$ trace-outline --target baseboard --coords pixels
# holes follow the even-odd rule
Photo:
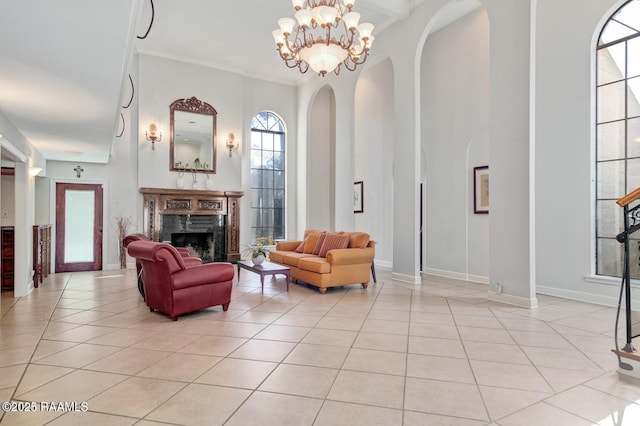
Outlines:
[[[421,284],[421,278],[418,276],[414,276],[396,273],[394,272],[393,271],[391,276],[392,280],[398,281],[410,284]]]
[[[487,299],[493,301],[516,306],[533,309],[538,308],[537,298],[528,298],[506,294],[497,294],[491,291],[487,291]]]
[[[102,268],[104,269],[102,270],[121,270],[120,264],[119,263],[117,264],[107,264],[107,266]],[[125,270],[126,269],[135,269],[135,263],[127,263]]]
[[[618,303],[618,296],[612,296],[602,295],[577,291],[571,290],[561,289],[545,286],[537,286],[536,289],[537,293],[588,303],[611,307],[616,307]],[[633,298],[634,294],[632,289],[632,298],[631,302],[632,310],[636,311],[640,311],[640,301]],[[615,290],[617,295],[619,290]]]
[[[383,261],[376,259],[374,259],[374,263],[376,268],[380,267],[383,268],[388,269],[392,269],[393,265],[393,263],[388,261]]]
[[[423,274],[436,276],[464,281],[466,281],[488,285],[490,281],[488,277],[478,276],[470,274],[453,272],[451,271],[442,270],[431,268],[426,268],[423,272]]]

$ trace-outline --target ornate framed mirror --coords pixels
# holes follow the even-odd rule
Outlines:
[[[216,173],[216,121],[217,111],[209,104],[194,97],[175,100],[170,106],[170,171],[194,171],[200,173]]]

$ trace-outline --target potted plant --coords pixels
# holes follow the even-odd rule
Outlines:
[[[193,188],[195,189],[197,185],[197,173],[201,165],[200,160],[197,156],[194,160],[194,165],[191,169],[193,184]]]
[[[247,249],[243,251],[243,254],[250,256],[251,259],[254,265],[260,265],[265,259],[270,251],[264,246],[275,244],[271,237],[258,237],[254,245],[250,245]]]
[[[206,189],[210,190],[213,186],[213,182],[210,178],[210,173],[209,166],[207,162],[203,162],[202,164],[202,168],[204,171],[206,175],[205,186]]]
[[[178,169],[178,177],[176,181],[176,187],[180,189],[184,188],[184,169],[188,168],[190,164],[183,164],[182,161],[177,161],[175,164],[175,168]]]
[[[129,217],[125,217],[120,215],[114,217],[114,221],[118,236],[120,269],[126,269],[126,257],[127,253],[126,248],[122,243],[124,238],[128,233],[128,229],[131,224],[131,220]]]

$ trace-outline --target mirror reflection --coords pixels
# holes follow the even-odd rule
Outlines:
[[[215,173],[216,147],[216,110],[209,104],[194,97],[187,99],[179,99],[173,102],[170,107],[171,136],[170,147],[170,171],[193,171],[203,173]]]

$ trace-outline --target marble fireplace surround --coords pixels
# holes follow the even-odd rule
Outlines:
[[[181,189],[151,188],[139,188],[144,200],[143,221],[143,233],[154,241],[159,241],[163,215],[184,215],[187,222],[191,216],[214,215],[221,215],[225,216],[223,223],[226,228],[225,233],[225,252],[223,261],[236,261],[240,259],[240,216],[239,201],[244,192],[234,191],[220,191]]]

